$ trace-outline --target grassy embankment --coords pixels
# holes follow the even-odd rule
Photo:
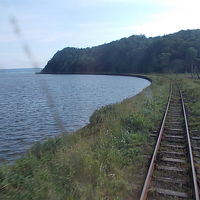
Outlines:
[[[168,96],[169,88],[169,80],[160,76],[151,76],[153,83],[136,96],[128,99],[118,104],[109,105],[95,112],[90,119],[90,125],[71,135],[63,135],[57,138],[49,140],[43,144],[38,143],[34,145],[26,157],[17,161],[13,166],[0,167],[0,199],[9,200],[74,200],[98,200],[137,199],[137,196],[141,189],[146,171],[147,163],[152,152],[152,143],[148,136],[153,130],[157,129],[160,123]]]

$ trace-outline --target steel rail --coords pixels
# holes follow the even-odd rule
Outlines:
[[[140,200],[145,200],[147,199],[148,191],[152,177],[155,166],[156,157],[159,149],[160,147],[161,142],[163,134],[164,128],[165,123],[167,115],[169,108],[170,103],[172,95],[172,84],[171,87],[169,96],[168,101],[165,112],[162,122],[158,137],[154,151],[151,161],[150,165],[146,178],[142,191],[141,195]]]
[[[197,182],[197,178],[194,164],[194,160],[192,151],[192,147],[190,138],[190,134],[188,126],[188,123],[186,111],[183,97],[182,93],[179,87],[178,87],[181,99],[182,105],[183,114],[184,114],[185,125],[187,136],[187,140],[188,144],[189,154],[191,166],[192,173],[193,183],[194,191],[195,195],[195,199],[198,200],[200,199],[199,195],[199,191]]]

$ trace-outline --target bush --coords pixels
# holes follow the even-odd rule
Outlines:
[[[132,114],[127,117],[123,119],[122,120],[123,125],[125,129],[129,132],[136,132],[146,129],[148,127],[147,124],[148,123],[144,116],[145,115],[139,114],[135,113],[137,114]]]

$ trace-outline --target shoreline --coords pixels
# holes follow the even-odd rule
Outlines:
[[[140,78],[145,79],[151,82],[152,84],[153,80],[149,77],[148,76],[148,75],[143,74],[139,74],[123,73],[108,73],[104,72],[100,73],[96,72],[85,72],[87,73],[82,72],[78,72],[62,73],[48,73],[40,72],[38,73],[34,73],[37,74],[42,74],[46,75],[44,74],[55,75],[101,75],[116,76],[126,76]]]

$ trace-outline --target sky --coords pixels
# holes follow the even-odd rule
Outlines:
[[[187,29],[196,29],[200,28],[200,11],[199,13],[200,4],[200,0],[109,0],[0,0],[0,69],[13,68],[26,68],[35,66],[43,68],[56,52],[66,47],[75,47],[82,48],[95,46],[113,41],[125,37],[137,34],[143,34],[148,37],[168,34]],[[24,46],[28,47],[28,53],[24,51]]]

